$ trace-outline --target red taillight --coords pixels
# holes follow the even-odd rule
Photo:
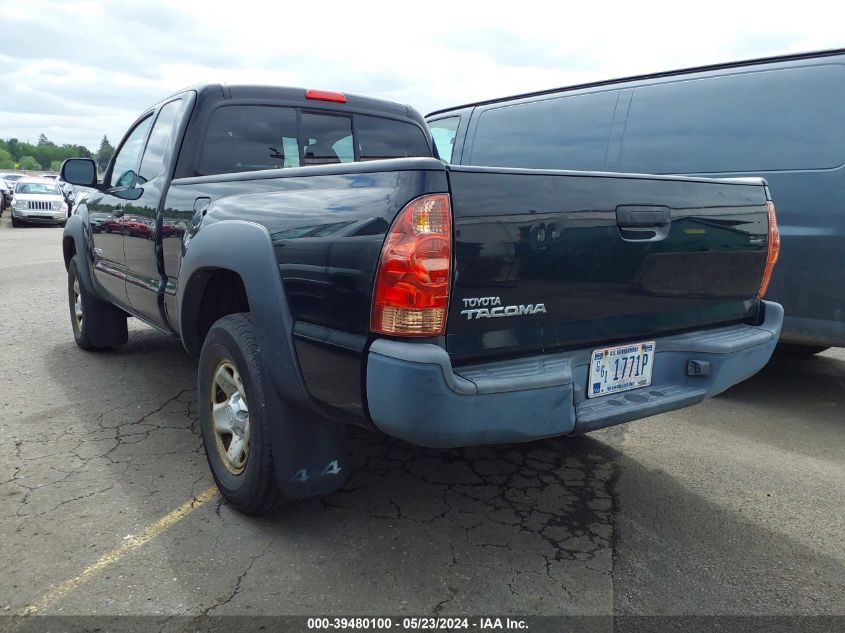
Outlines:
[[[376,278],[371,318],[371,331],[401,336],[433,336],[444,334],[450,287],[452,241],[450,199],[448,194],[431,194],[414,199],[401,210],[388,233],[382,251]]]
[[[767,203],[768,209],[768,249],[767,258],[762,281],[758,293],[758,298],[763,298],[767,291],[775,264],[778,260],[780,249],[780,238],[774,203],[770,201]]]
[[[319,90],[307,89],[305,95],[307,99],[328,101],[332,102],[343,103],[347,102],[345,95],[339,92],[325,91]]]

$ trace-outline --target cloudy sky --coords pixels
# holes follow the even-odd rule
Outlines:
[[[334,89],[409,103],[423,112],[475,100],[593,80],[789,52],[845,47],[841,17],[833,2],[790,3],[788,11],[771,2],[692,3],[517,1],[384,2],[311,0],[270,2],[187,0],[100,1],[0,0],[0,137],[34,141],[42,131],[55,143],[82,143],[95,151],[104,133],[115,144],[140,111],[175,90],[197,82],[258,83]]]

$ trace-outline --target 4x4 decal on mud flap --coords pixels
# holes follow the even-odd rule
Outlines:
[[[338,460],[334,460],[325,466],[319,474],[319,476],[323,476],[338,475],[342,469],[339,465]],[[299,470],[292,476],[291,481],[296,482],[307,482],[311,477],[309,477],[307,469],[304,468]]]

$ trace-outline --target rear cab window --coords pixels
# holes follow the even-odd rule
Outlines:
[[[378,116],[283,106],[257,105],[224,105],[214,111],[208,124],[196,169],[198,175],[208,175],[371,160],[432,155],[426,135],[420,127],[412,123]]]
[[[302,131],[301,140],[305,165],[316,165],[355,162],[352,126],[352,118],[348,116],[302,112]]]
[[[372,160],[421,156],[431,156],[431,152],[424,134],[418,127],[410,123],[373,116],[356,115],[355,118],[360,160]]]
[[[206,175],[294,167],[300,166],[300,154],[298,144],[298,132],[297,113],[295,109],[284,107],[232,105],[218,108],[213,113],[207,128],[197,167],[198,175]]]

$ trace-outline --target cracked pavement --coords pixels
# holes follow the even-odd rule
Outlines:
[[[807,360],[775,360],[762,374],[703,405],[583,437],[555,439],[529,444],[436,451],[357,431],[352,436],[352,475],[343,490],[275,516],[248,519],[216,498],[60,598],[45,613],[186,616],[302,614],[372,615],[547,614],[845,614],[845,520],[845,354],[841,348]],[[0,222],[0,552],[0,614],[19,611],[212,484],[197,430],[195,366],[177,341],[130,319],[130,344],[119,350],[91,355],[75,348],[70,330],[59,228],[11,229],[6,216]]]

